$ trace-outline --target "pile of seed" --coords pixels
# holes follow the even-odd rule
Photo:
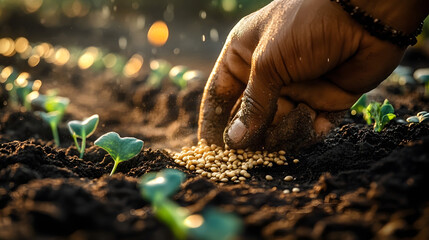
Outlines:
[[[286,152],[282,150],[277,152],[259,151],[249,151],[241,149],[230,149],[226,147],[225,149],[214,144],[208,145],[206,141],[203,139],[199,141],[197,146],[187,147],[183,147],[181,152],[173,155],[175,162],[179,165],[184,167],[212,180],[217,181],[226,182],[230,181],[237,182],[243,181],[252,176],[246,171],[255,167],[256,166],[266,166],[271,167],[275,164],[280,165],[288,165],[287,160],[285,156]]]

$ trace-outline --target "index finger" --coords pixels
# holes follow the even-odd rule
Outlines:
[[[250,56],[245,56],[247,51],[243,49],[240,51],[240,46],[231,46],[231,44],[226,44],[218,59],[205,87],[200,109],[198,135],[199,140],[206,139],[208,143],[212,143],[223,147],[223,133],[231,114],[231,111],[245,89],[245,84],[249,78],[250,64],[245,59],[251,59],[251,53],[246,54]]]

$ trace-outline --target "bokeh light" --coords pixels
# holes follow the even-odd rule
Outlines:
[[[3,83],[6,81],[13,72],[13,68],[10,66],[5,67],[1,72],[0,75],[1,77],[0,82]]]
[[[15,40],[15,48],[16,52],[21,53],[23,53],[27,51],[27,50],[30,46],[29,42],[26,38],[22,37],[20,37]]]
[[[39,90],[42,85],[42,81],[40,80],[36,80],[33,82],[32,89],[34,91],[39,91]]]
[[[40,57],[37,55],[33,55],[29,57],[27,63],[28,61],[28,65],[31,67],[34,67],[38,65],[40,62]]]
[[[103,62],[106,68],[112,68],[116,65],[117,61],[117,57],[114,54],[110,53],[106,55],[103,58]]]
[[[144,61],[142,56],[138,54],[134,54],[126,64],[124,68],[123,73],[126,77],[134,77],[140,70],[142,68],[143,62]]]
[[[17,86],[22,88],[27,86],[28,84],[28,78],[30,77],[29,73],[25,72],[21,72],[23,73],[20,73],[16,79],[15,78],[14,84]]]
[[[70,57],[70,52],[65,48],[60,48],[56,51],[55,55],[55,59],[54,64],[61,66],[65,64],[69,61]]]
[[[99,50],[97,48],[93,47],[88,47],[85,51],[83,55],[81,55],[78,61],[78,64],[79,68],[83,69],[87,69],[93,65],[99,54]]]
[[[37,11],[42,5],[43,4],[43,0],[24,0],[24,3],[25,9],[28,13],[32,13]]]
[[[156,21],[158,22],[153,23],[148,32],[147,36],[148,40],[152,45],[157,46],[157,47],[162,46],[167,42],[169,35],[169,31],[168,27],[165,22],[161,21]]]
[[[5,56],[13,56],[15,53],[15,42],[10,38],[3,38],[1,39],[0,40],[0,54],[4,55]]]
[[[222,0],[222,9],[223,7],[224,11],[229,12],[234,11],[237,7],[237,0]]]

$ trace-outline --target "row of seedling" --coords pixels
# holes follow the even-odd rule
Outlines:
[[[195,70],[191,70],[187,67],[182,65],[173,66],[166,60],[159,59],[157,60],[152,60],[150,64],[151,71],[147,79],[146,84],[154,88],[161,88],[162,82],[166,79],[170,81],[180,89],[185,89],[190,82],[196,81],[200,81],[203,79],[203,75],[201,71]]]
[[[0,69],[0,82],[4,84],[9,96],[8,103],[21,104],[28,110],[38,110],[34,112],[49,124],[56,146],[60,146],[60,139],[58,131],[58,127],[63,117],[70,102],[68,98],[57,96],[56,91],[50,91],[45,95],[39,93],[38,91],[41,85],[41,80],[32,81],[28,79],[31,78],[27,72],[20,73],[10,66]],[[108,152],[115,162],[111,174],[112,175],[120,162],[128,160],[140,153],[143,147],[143,141],[135,138],[121,138],[117,133],[109,132],[96,140],[95,144]],[[83,158],[86,145],[86,139],[94,133],[97,127],[100,117],[96,114],[82,121],[75,120],[68,122],[68,128],[81,158]],[[78,139],[81,139],[81,144],[78,143]]]

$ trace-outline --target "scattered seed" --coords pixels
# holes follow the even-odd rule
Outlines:
[[[294,163],[296,164],[299,163],[299,159],[294,159],[293,162]]]
[[[270,175],[266,175],[265,178],[266,180],[271,181],[273,180],[273,177]]]
[[[300,189],[296,187],[295,186],[292,190],[292,192],[296,193],[301,191],[300,190]]]
[[[225,149],[214,144],[208,145],[206,140],[200,139],[197,146],[187,147],[182,147],[182,151],[173,155],[174,162],[211,180],[225,182],[230,181],[237,182],[244,181],[252,176],[246,171],[249,169],[260,166],[271,167],[275,164],[280,165],[288,165],[285,151],[281,150],[277,152],[259,151],[253,152],[246,149],[229,149],[226,145]],[[266,177],[267,180],[272,180],[272,176],[268,175]]]
[[[293,177],[289,175],[290,176],[287,176],[283,179],[286,181],[292,181],[293,179]]]
[[[290,190],[289,189],[285,189],[284,191],[283,189],[283,193],[288,194],[290,193]]]

